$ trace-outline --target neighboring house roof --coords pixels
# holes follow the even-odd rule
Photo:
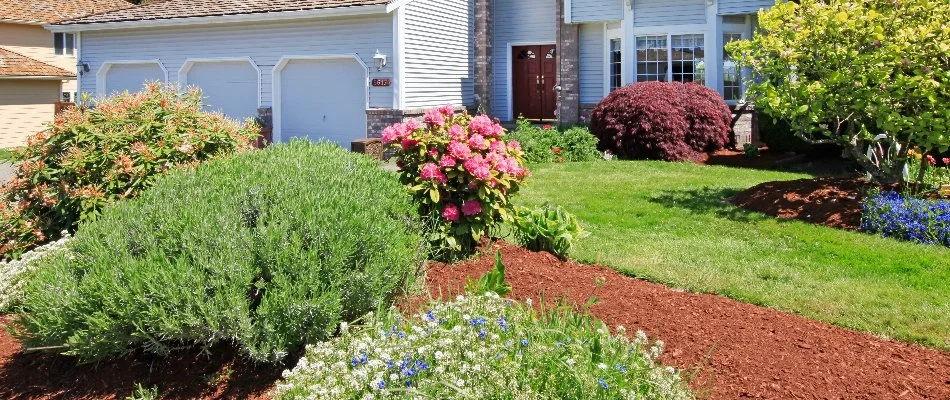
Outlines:
[[[75,78],[75,74],[58,67],[39,61],[10,50],[0,47],[0,79],[21,78],[47,78],[66,79]]]
[[[61,22],[57,25],[71,25],[171,19],[256,14],[283,12],[303,11],[388,4],[390,0],[158,0],[135,7],[87,16]]]
[[[76,18],[91,14],[101,13],[123,8],[128,8],[133,5],[124,0],[0,0],[0,22],[6,22],[30,24],[38,24],[53,23],[68,19]]]

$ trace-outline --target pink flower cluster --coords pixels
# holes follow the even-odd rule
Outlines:
[[[506,142],[504,138],[505,132],[502,126],[487,116],[482,115],[471,117],[466,114],[456,115],[452,106],[448,105],[439,108],[426,111],[420,122],[412,120],[402,124],[396,124],[385,129],[382,136],[382,141],[395,149],[397,163],[404,172],[401,176],[402,181],[431,212],[436,212],[447,222],[457,224],[468,224],[476,229],[485,229],[501,219],[496,204],[511,204],[504,199],[518,191],[518,185],[529,173],[523,165],[523,152],[517,141]]]

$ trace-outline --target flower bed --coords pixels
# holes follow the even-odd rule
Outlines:
[[[869,195],[865,200],[861,225],[862,230],[884,236],[921,243],[950,246],[950,201],[921,199],[903,196],[893,191]]]
[[[603,155],[597,149],[598,139],[585,127],[574,127],[564,130],[556,129],[548,125],[537,127],[526,120],[519,119],[515,130],[509,135],[509,139],[520,143],[525,155],[525,160],[530,163],[559,162],[590,161],[602,159]]]
[[[277,386],[277,399],[329,398],[514,398],[603,399],[626,398],[672,399],[692,398],[676,371],[657,362],[663,348],[662,341],[649,346],[645,333],[639,332],[633,340],[626,338],[622,326],[614,336],[602,322],[565,311],[542,312],[539,319],[528,301],[527,306],[501,299],[496,293],[490,292],[484,295],[460,296],[452,303],[437,303],[428,311],[407,320],[394,310],[369,320],[368,325],[350,332],[344,327],[342,337],[310,346],[295,369],[285,372],[285,381]]]

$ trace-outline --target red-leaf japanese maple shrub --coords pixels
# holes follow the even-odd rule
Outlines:
[[[600,102],[591,114],[591,131],[599,140],[599,150],[609,150],[623,158],[680,161],[691,159],[699,153],[717,150],[727,143],[731,120],[731,114],[725,102],[714,92],[699,85],[674,82],[642,82],[615,90]]]
[[[732,112],[722,97],[715,91],[701,84],[690,83],[681,85],[683,91],[682,104],[689,127],[686,133],[686,143],[692,150],[700,152],[713,152],[723,148],[729,141],[729,134],[732,122]]]

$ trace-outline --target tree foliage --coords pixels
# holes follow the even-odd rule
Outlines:
[[[759,30],[753,39],[731,43],[727,48],[742,66],[749,68],[761,78],[749,85],[749,96],[773,116],[789,121],[799,136],[812,142],[835,141],[851,149],[851,154],[876,177],[886,179],[900,176],[908,150],[915,147],[924,154],[947,151],[950,144],[950,2],[943,0],[803,0],[799,2],[783,2],[759,14]],[[869,145],[883,138],[892,143],[898,163],[880,163],[879,154],[867,150]]]

